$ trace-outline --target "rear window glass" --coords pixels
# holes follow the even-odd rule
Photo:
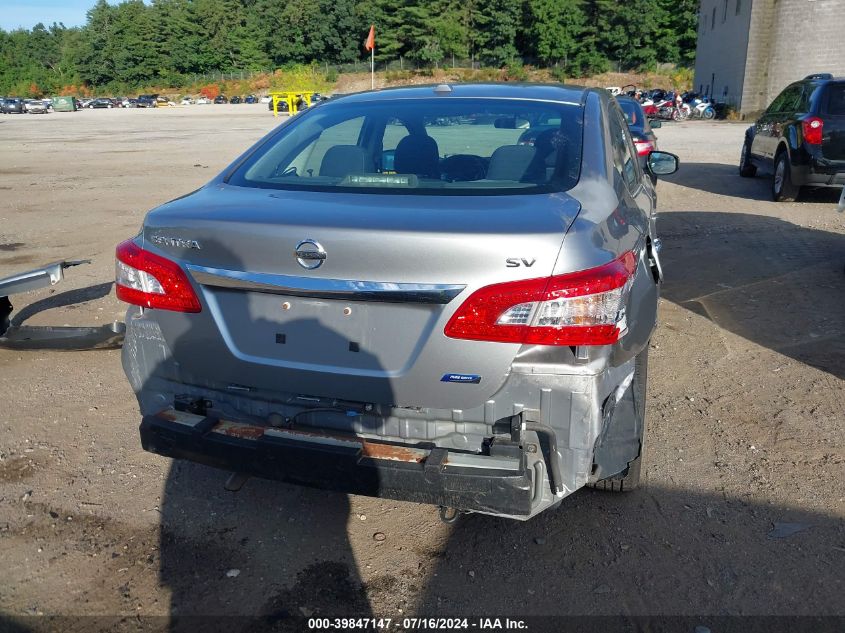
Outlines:
[[[640,121],[640,113],[639,108],[635,103],[625,100],[617,100],[622,110],[629,125],[637,125]]]
[[[447,99],[400,100],[366,103],[331,103],[300,114],[246,160],[228,179],[231,184],[250,187],[360,192],[434,194],[536,193],[567,190],[576,184],[580,171],[582,128],[582,109],[581,105],[520,100],[474,99]]]
[[[837,83],[828,85],[828,98],[826,112],[827,114],[840,115],[845,115],[845,83]]]

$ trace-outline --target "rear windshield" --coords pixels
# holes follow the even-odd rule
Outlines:
[[[443,195],[502,193],[536,193],[567,190],[576,184],[580,171],[582,132],[582,109],[581,105],[523,100],[439,98],[367,103],[332,102],[300,114],[249,157],[228,179],[231,184],[250,187],[379,193],[405,193]]]
[[[845,115],[845,83],[833,83],[828,85],[828,98],[826,112],[827,114],[838,115]]]
[[[630,127],[635,128],[642,129],[644,128],[645,118],[643,111],[640,105],[635,102],[624,99],[619,99],[618,102],[625,116],[626,120]]]

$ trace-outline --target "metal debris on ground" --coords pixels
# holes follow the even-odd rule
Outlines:
[[[773,539],[778,538],[786,538],[800,532],[813,527],[812,524],[802,523],[778,522],[774,522],[772,531],[768,534],[768,538]]]
[[[0,347],[20,350],[47,349],[66,350],[113,349],[121,346],[125,331],[125,324],[117,321],[102,326],[90,327],[56,326],[26,326],[15,322],[11,315],[14,309],[9,296],[56,285],[64,279],[64,270],[71,267],[91,263],[91,260],[68,260],[52,263],[40,268],[16,274],[0,279]]]

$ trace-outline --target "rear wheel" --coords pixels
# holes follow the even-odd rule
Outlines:
[[[704,119],[709,120],[711,120],[715,118],[715,110],[711,107],[709,107],[704,110],[702,115]]]
[[[739,168],[739,173],[741,177],[755,177],[758,168],[751,162],[751,146],[748,138],[745,139],[741,153]]]
[[[782,150],[777,156],[775,164],[775,170],[772,187],[772,196],[774,201],[779,202],[791,202],[796,199],[800,191],[800,187],[794,185],[791,178],[791,171],[788,154],[786,150]]]
[[[639,455],[628,463],[627,470],[617,475],[598,481],[591,485],[596,489],[614,492],[624,492],[631,491],[639,487],[641,480],[641,472],[646,434],[646,398],[648,355],[648,346],[635,359],[634,376],[630,388],[634,406],[633,408],[637,426],[640,430],[640,448]]]

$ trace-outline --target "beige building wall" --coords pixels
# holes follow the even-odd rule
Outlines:
[[[736,13],[737,0],[727,0],[728,12],[723,23],[725,0],[702,0],[696,63],[695,89],[715,83],[710,93],[717,99],[738,107],[743,114],[753,114],[763,110],[780,91],[790,83],[816,72],[829,72],[836,76],[845,76],[845,0],[739,0],[740,13]],[[713,7],[717,9],[715,28],[711,28]]]
[[[752,0],[702,0],[700,6],[698,37],[696,56],[694,90],[712,96],[716,101],[725,102],[738,106],[742,99],[745,74],[747,50],[749,41],[749,25],[752,13]]]

